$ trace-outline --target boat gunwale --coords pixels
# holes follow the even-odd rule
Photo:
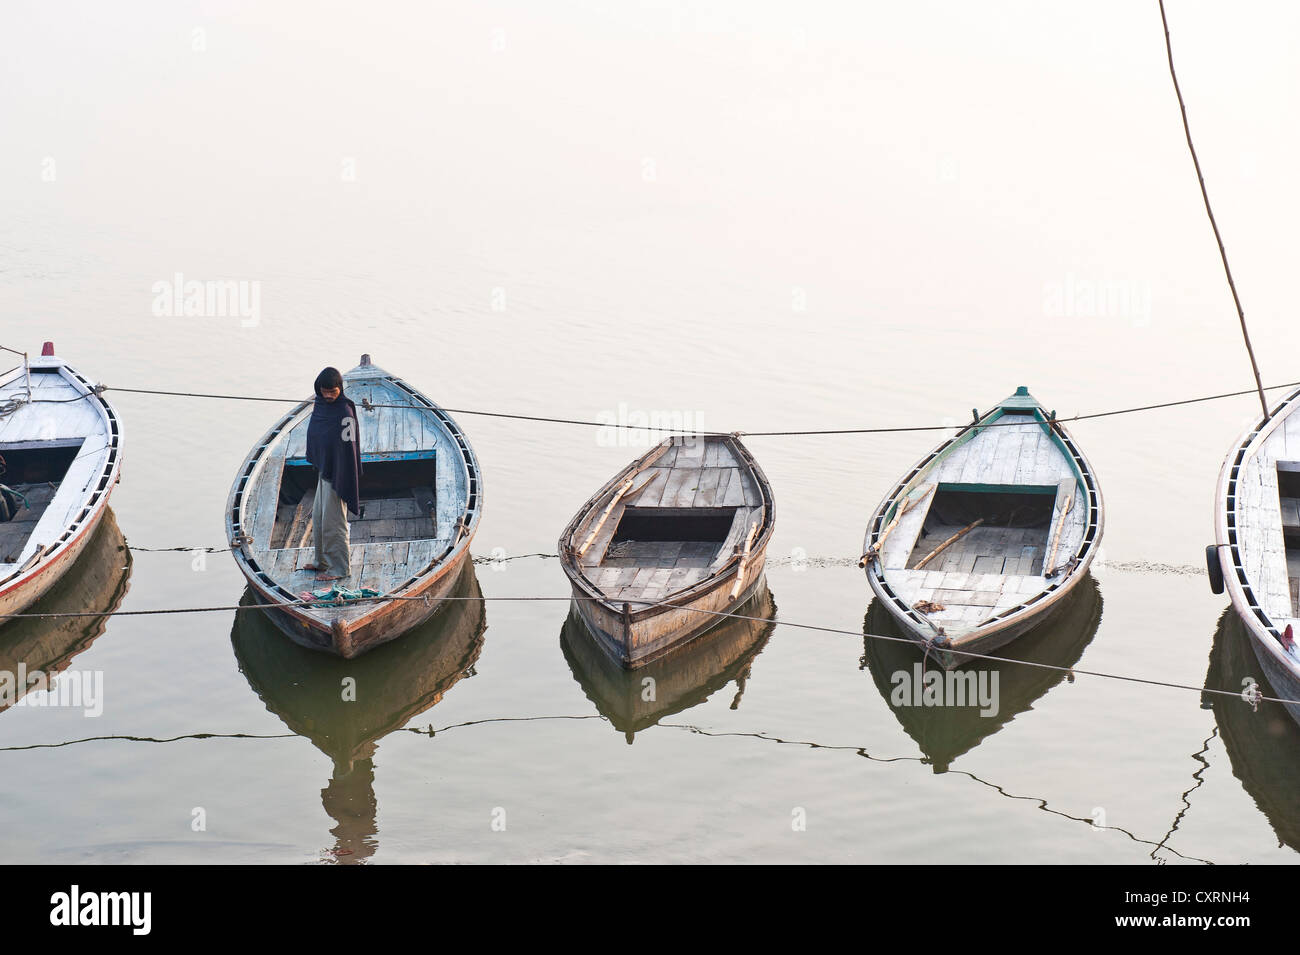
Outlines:
[[[80,509],[72,520],[62,528],[54,544],[45,546],[41,555],[30,567],[14,571],[0,579],[0,600],[13,594],[64,560],[71,554],[74,558],[89,539],[88,534],[97,528],[108,506],[111,494],[120,479],[123,429],[120,416],[94,384],[64,360],[55,356],[42,356],[14,369],[0,381],[0,387],[5,387],[22,374],[28,374],[26,368],[55,368],[62,379],[83,392],[81,400],[92,401],[104,426],[107,445],[93,453],[104,455],[104,461],[97,471],[97,476],[87,480],[86,489],[95,488],[82,496]]]
[[[673,436],[664,440],[625,466],[588,498],[566,525],[557,545],[561,566],[574,588],[582,590],[586,599],[602,607],[610,613],[622,617],[624,605],[640,602],[614,600],[603,593],[583,571],[572,545],[578,527],[614,489],[629,478],[646,470],[670,447],[687,436]],[[661,601],[630,611],[626,618],[633,624],[675,610],[689,610],[693,605],[732,579],[739,571],[740,561],[729,558],[726,563],[691,587],[676,591]],[[751,548],[753,556],[763,555],[774,530],[775,512],[774,498],[768,478],[744,444],[736,435],[702,435],[706,440],[711,437],[728,444],[742,467],[751,471],[763,502],[754,506],[763,508],[763,522]]]
[[[1033,410],[1036,421],[1075,470],[1083,486],[1085,502],[1092,512],[1086,521],[1084,537],[1067,572],[1041,590],[1029,595],[1018,604],[955,635],[942,634],[936,631],[937,625],[920,615],[900,598],[885,577],[878,558],[866,561],[865,569],[870,587],[895,617],[917,636],[929,642],[941,636],[949,641],[943,647],[959,652],[961,646],[986,639],[1015,626],[1020,626],[1040,615],[1068,593],[1088,572],[1104,530],[1104,500],[1092,466],[1082,451],[1060,422],[1046,414],[1041,404],[1035,399]],[[966,424],[959,432],[935,447],[918,461],[879,505],[868,522],[863,548],[863,554],[869,553],[884,526],[886,517],[903,496],[914,491],[947,453],[956,447],[972,440],[1005,415],[1005,399],[976,420]],[[1087,529],[1094,524],[1095,528],[1090,537]]]
[[[1294,678],[1300,680],[1300,663],[1285,652],[1280,641],[1281,634],[1272,618],[1262,606],[1252,603],[1254,584],[1246,580],[1246,571],[1236,533],[1240,528],[1238,516],[1236,485],[1242,467],[1261,450],[1262,446],[1299,406],[1294,404],[1300,397],[1299,388],[1282,399],[1269,413],[1268,420],[1259,417],[1234,441],[1224,459],[1216,486],[1215,509],[1216,554],[1231,604],[1245,625],[1257,649],[1265,648],[1273,660]],[[1230,551],[1232,564],[1225,567],[1223,553],[1225,546]],[[1233,519],[1233,529],[1227,527],[1230,513]],[[1249,596],[1245,590],[1248,585],[1252,589]],[[1227,506],[1231,497],[1232,507]]]
[[[466,531],[419,572],[410,576],[399,585],[373,601],[365,613],[347,623],[348,631],[356,631],[371,624],[396,604],[392,598],[416,596],[462,566],[481,518],[483,495],[483,481],[476,454],[463,431],[447,411],[399,377],[374,366],[377,373],[364,376],[370,379],[390,382],[425,407],[412,409],[431,412],[459,450],[458,458],[466,481],[466,504],[460,515]],[[225,520],[227,539],[236,562],[248,583],[279,610],[315,631],[330,634],[333,620],[320,615],[322,610],[337,610],[340,605],[320,608],[297,604],[301,598],[278,583],[236,542],[237,537],[245,533],[243,520],[244,494],[255,483],[254,476],[259,467],[264,467],[267,452],[284,440],[314,404],[314,397],[301,401],[267,430],[253,446],[238,469],[227,498]]]

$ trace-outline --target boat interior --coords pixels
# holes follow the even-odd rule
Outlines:
[[[601,563],[602,567],[633,568],[706,568],[711,564],[730,535],[737,508],[657,508],[629,506],[625,508]]]
[[[473,522],[481,492],[478,477],[466,466],[467,445],[418,394],[374,365],[363,365],[345,374],[345,390],[357,405],[362,467],[360,519],[349,518],[350,565],[343,586],[389,592],[446,557]],[[240,524],[253,540],[250,555],[258,570],[283,591],[295,595],[315,584],[306,567],[315,560],[312,518],[318,474],[306,458],[306,438],[311,418],[309,403],[265,449],[240,498]],[[349,607],[338,612],[343,616],[364,611]]]
[[[361,517],[350,521],[350,543],[427,540],[437,538],[436,451],[430,450],[396,460],[377,460],[375,455],[362,455]],[[317,469],[304,461],[290,461],[284,466],[270,545],[272,549],[312,547],[312,514],[318,478]]]
[[[0,483],[20,496],[11,520],[0,520],[0,563],[16,562],[84,443],[81,438],[40,442],[22,442],[17,446],[0,444]]]
[[[614,484],[590,502],[586,515],[571,531],[571,546],[588,545],[580,560],[586,574],[600,592],[614,600],[656,600],[697,585],[719,571],[743,544],[754,521],[763,521],[763,493],[755,477],[727,440],[711,436],[688,444],[666,443],[634,477],[636,487],[614,503],[606,521],[602,504],[611,501],[616,489]]]
[[[963,489],[940,484],[934,493],[921,530],[905,565],[909,569],[981,574],[1040,575],[1048,546],[1058,486],[989,486],[976,489]],[[958,535],[957,539],[936,553],[942,544]]]

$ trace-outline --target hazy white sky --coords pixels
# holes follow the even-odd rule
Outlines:
[[[155,4],[11,4],[0,39],[4,149],[0,151],[1,322],[28,321],[95,344],[104,377],[193,380],[195,355],[237,370],[249,392],[318,371],[322,339],[363,340],[381,363],[389,356],[462,356],[439,366],[438,398],[514,407],[526,399],[562,415],[592,415],[619,405],[709,411],[700,427],[826,427],[942,420],[1027,385],[1066,414],[1250,386],[1235,319],[1182,135],[1156,2],[729,3]],[[1169,2],[1175,52],[1201,157],[1268,382],[1296,379],[1293,304],[1297,66],[1300,7],[1283,3]],[[251,331],[150,316],[151,285],[180,271],[192,277],[260,280],[264,323]],[[1211,474],[1250,407],[1203,408],[1214,424],[1178,419],[1169,440]],[[854,450],[874,492],[927,444],[923,436]],[[1136,437],[1110,450],[1177,473],[1183,468]]]

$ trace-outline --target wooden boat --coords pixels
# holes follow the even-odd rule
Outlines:
[[[107,510],[111,493],[119,479],[122,453],[122,426],[116,412],[91,381],[54,355],[53,343],[45,342],[41,357],[28,360],[0,376],[0,482],[26,499],[9,520],[0,522],[0,614],[17,614],[47,592],[72,565],[87,544]]]
[[[460,427],[446,412],[401,379],[372,364],[365,354],[359,366],[344,374],[344,393],[357,404],[363,472],[361,483],[362,519],[350,523],[351,565],[349,577],[335,582],[340,588],[377,590],[381,598],[337,606],[300,606],[301,593],[323,587],[304,566],[314,560],[311,516],[318,473],[305,457],[306,436],[313,402],[309,398],[280,419],[256,444],[237,472],[226,506],[226,528],[236,562],[262,603],[276,605],[266,611],[285,633],[303,646],[352,658],[415,627],[436,611],[470,557],[470,545],[481,516],[483,493],[478,461]]]
[[[1216,491],[1215,518],[1216,544],[1207,548],[1207,567],[1214,593],[1223,593],[1225,585],[1233,606],[1243,620],[1264,673],[1283,698],[1300,701],[1300,653],[1295,642],[1300,630],[1300,415],[1293,414],[1300,405],[1300,390],[1291,393],[1273,409],[1267,421],[1257,421],[1235,442],[1222,467]],[[1300,706],[1290,705],[1287,710],[1300,723]]]
[[[734,680],[737,688],[732,708],[737,708],[755,658],[760,654],[775,627],[776,606],[765,584],[736,612],[749,619],[727,618],[705,635],[633,672],[622,668],[597,642],[574,605],[561,631],[561,648],[574,676],[596,708],[632,744],[635,734],[673,715],[700,704]],[[648,700],[645,679],[653,678],[654,694]]]
[[[1277,703],[1260,702],[1257,709],[1238,696],[1215,694],[1202,695],[1202,708],[1212,709],[1233,773],[1271,825],[1281,845],[1300,851],[1300,803],[1295,795],[1300,791],[1300,730]],[[1211,650],[1205,687],[1239,693],[1248,679],[1254,679],[1263,695],[1282,699],[1276,688],[1264,677],[1244,621],[1234,609],[1228,608],[1220,618]]]
[[[1081,451],[1055,419],[1023,388],[975,420],[916,464],[882,502],[868,525],[861,562],[875,595],[911,637],[931,649],[931,657],[948,669],[970,660],[970,653],[990,653],[1036,625],[1084,578],[1097,550],[1103,531],[1103,501],[1094,473]]]
[[[374,792],[374,758],[378,742],[439,703],[462,678],[472,675],[484,643],[487,618],[473,564],[463,564],[450,595],[463,599],[448,602],[446,609],[409,632],[402,640],[390,642],[359,659],[347,661],[311,651],[279,638],[268,616],[250,608],[237,611],[230,638],[241,672],[269,711],[295,733],[307,739],[333,761],[333,773],[321,796],[325,810],[335,821],[333,858],[340,862],[361,862],[375,851],[377,801]],[[340,689],[345,679],[353,679],[354,699],[344,699]],[[256,604],[261,600],[256,591],[248,587],[241,604]]]
[[[770,485],[762,471],[737,436],[699,435],[667,439],[622,470],[586,502],[567,526],[559,542],[560,561],[570,581],[577,610],[600,643],[624,668],[637,668],[715,627],[722,620],[716,612],[732,612],[757,592],[763,573],[766,548],[773,529],[774,507]]]
[[[104,632],[110,614],[119,607],[128,589],[132,563],[131,553],[111,511],[107,509],[74,565],[26,612],[49,614],[74,614],[66,617],[31,617],[12,620],[0,632],[0,673],[17,674],[24,668],[29,677],[39,672],[47,677],[65,671],[75,657],[90,647]],[[89,612],[104,614],[99,616],[80,616]],[[6,708],[4,701],[0,701],[0,712]]]
[[[936,773],[947,772],[951,763],[1027,711],[1066,677],[1065,671],[1013,662],[982,662],[979,672],[997,673],[997,713],[983,714],[979,705],[953,705],[947,698],[942,706],[915,705],[915,697],[902,690],[915,686],[917,667],[927,668],[924,650],[913,643],[880,639],[872,635],[903,637],[908,635],[879,599],[872,600],[864,621],[864,662],[879,692],[906,733],[914,740]],[[1063,601],[1058,611],[1002,652],[1010,659],[1065,668],[1074,667],[1097,633],[1104,603],[1095,579],[1088,575]],[[968,680],[975,672],[960,671]]]

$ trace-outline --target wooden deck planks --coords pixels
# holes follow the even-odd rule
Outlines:
[[[282,441],[275,444],[267,454],[253,483],[251,507],[244,513],[244,523],[257,547],[265,548],[269,545],[278,508],[278,495],[288,445]]]
[[[677,453],[674,464],[674,468],[685,469],[696,469],[704,467],[704,459],[707,447],[715,442],[709,439],[695,438],[677,446]]]
[[[722,506],[733,507],[746,506],[749,493],[746,486],[751,482],[746,480],[746,476],[739,468],[729,470],[726,487],[721,500],[717,502]]]
[[[720,483],[725,472],[722,468],[714,466],[703,468],[692,503],[696,507],[710,507],[714,506]]]
[[[688,485],[694,489],[694,482],[692,481],[693,469],[673,469],[669,474],[658,503],[662,507],[674,507],[679,496]]]
[[[692,506],[699,487],[703,480],[704,472],[702,468],[683,469],[679,472],[683,477],[675,496],[671,501],[665,497],[665,506],[683,508]]]

